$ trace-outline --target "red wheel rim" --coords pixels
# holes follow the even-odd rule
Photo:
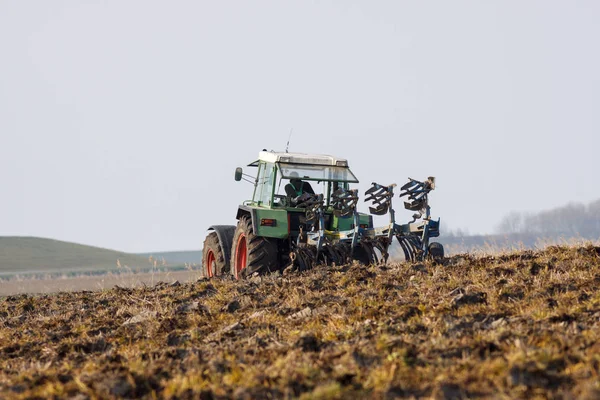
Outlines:
[[[206,266],[207,271],[206,272],[208,277],[213,277],[214,275],[214,265],[216,260],[215,257],[213,250],[209,250],[207,254],[206,265]]]
[[[236,247],[235,260],[235,277],[239,279],[239,272],[244,269],[247,265],[247,243],[246,238],[244,234],[240,234]]]

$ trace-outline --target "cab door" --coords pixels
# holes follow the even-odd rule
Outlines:
[[[273,201],[274,179],[275,175],[274,171],[275,167],[273,163],[269,163],[262,161],[259,164],[259,169],[257,179],[256,187],[254,192],[253,201],[255,203],[259,206],[271,208]]]

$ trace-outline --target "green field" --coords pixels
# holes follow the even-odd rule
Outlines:
[[[165,269],[183,269],[186,263],[192,264],[197,263],[199,252],[160,252],[144,254],[133,254],[91,246],[50,239],[31,237],[0,237],[0,278],[8,278],[14,276],[50,276],[85,274],[99,274],[110,272],[148,271],[154,268]],[[189,261],[185,261],[187,253]],[[152,260],[150,254],[154,255]]]

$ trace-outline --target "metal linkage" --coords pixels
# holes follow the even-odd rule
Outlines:
[[[365,192],[366,197],[365,202],[370,201],[372,202],[374,207],[369,207],[370,212],[375,215],[384,215],[385,213],[389,213],[389,224],[386,235],[379,235],[379,242],[377,243],[377,247],[383,255],[383,262],[385,263],[389,256],[388,249],[392,242],[392,238],[397,230],[397,226],[395,222],[395,211],[393,208],[392,201],[394,194],[394,188],[398,185],[392,184],[385,186],[373,182],[372,187]]]
[[[320,218],[323,214],[324,199],[322,194],[317,194],[313,195],[305,194],[306,198],[302,201],[301,206],[305,209],[306,219],[306,223],[314,227],[317,222],[320,222]]]
[[[322,194],[316,194],[308,196],[302,203],[302,207],[305,207],[306,223],[311,227],[310,231],[317,231],[316,244],[316,253],[313,258],[318,260],[320,256],[325,238],[325,223],[323,207],[324,205],[324,198]]]
[[[359,239],[360,224],[359,223],[359,216],[357,211],[358,195],[358,189],[350,190],[339,188],[332,194],[332,200],[331,204],[333,209],[333,214],[338,217],[344,217],[352,215],[353,217],[354,232],[352,236],[352,241],[350,247],[350,257]]]
[[[409,201],[403,203],[406,209],[417,212],[413,216],[413,221],[408,224],[410,232],[410,226],[415,223],[419,219],[423,218],[422,229],[418,243],[414,243],[413,247],[420,251],[410,253],[415,256],[418,261],[428,256],[429,246],[429,242],[430,236],[437,236],[439,233],[439,221],[436,223],[431,221],[430,212],[430,207],[428,203],[428,196],[429,192],[435,189],[435,177],[428,177],[425,181],[421,182],[414,179],[410,178],[408,183],[401,187],[401,192],[400,197],[406,196]],[[411,235],[414,237],[417,235]]]
[[[364,201],[372,201],[374,206],[369,208],[371,214],[382,215],[389,212],[390,218],[390,224],[387,230],[378,232],[373,235],[383,241],[378,246],[385,250],[386,258],[388,249],[393,237],[397,238],[407,261],[416,261],[424,259],[427,255],[430,234],[438,234],[437,230],[431,230],[430,226],[438,227],[439,223],[432,222],[430,216],[430,208],[428,204],[428,193],[435,188],[435,178],[429,177],[423,182],[410,178],[408,183],[402,186],[400,197],[407,197],[408,201],[404,202],[405,209],[416,211],[411,222],[401,225],[395,224],[395,212],[392,205],[393,191],[396,184],[385,186],[373,183],[371,188],[365,193],[367,197]],[[416,222],[422,218],[422,222]],[[383,238],[387,237],[387,241]]]
[[[359,237],[359,216],[356,210],[358,199],[358,190],[346,190],[341,188],[332,193],[331,205],[335,216],[341,217],[354,216],[354,233],[351,241],[334,241],[325,235],[324,210],[323,195],[304,196],[301,205],[305,208],[307,229],[314,245],[300,245],[300,241],[290,255],[291,264],[285,270],[300,271],[312,268],[316,265],[343,265],[353,260],[353,251]],[[300,237],[304,237],[302,231]]]

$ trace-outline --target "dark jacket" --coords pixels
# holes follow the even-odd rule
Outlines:
[[[297,197],[305,193],[315,194],[310,184],[310,183],[299,180],[291,180],[285,187],[286,194],[293,198]]]

